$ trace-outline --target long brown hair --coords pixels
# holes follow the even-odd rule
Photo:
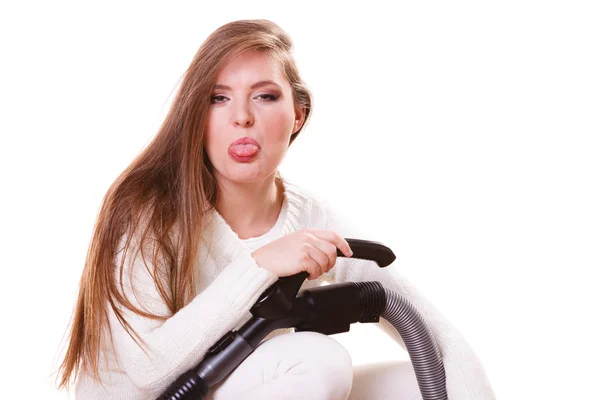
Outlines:
[[[152,264],[158,265],[160,260],[160,272],[153,272],[153,278],[162,298],[173,314],[186,305],[194,296],[194,261],[197,257],[201,235],[203,217],[214,208],[218,195],[212,167],[204,149],[204,139],[211,92],[217,76],[229,60],[248,50],[264,51],[276,61],[291,86],[296,109],[304,112],[304,124],[291,137],[290,145],[305,125],[311,110],[311,94],[301,79],[292,55],[292,40],[277,24],[267,20],[242,20],[226,24],[214,31],[199,48],[186,72],[168,113],[153,140],[117,178],[107,191],[98,214],[79,286],[79,291],[70,327],[67,350],[59,369],[59,388],[67,388],[83,366],[90,370],[95,378],[99,380],[98,365],[101,334],[108,326],[108,304],[112,308],[119,321],[132,337],[135,333],[118,308],[122,306],[144,317],[165,320],[165,316],[154,315],[135,307],[119,290],[121,284],[115,278],[123,273],[123,264],[115,265],[115,255],[121,251],[133,251],[130,238],[139,234],[139,249],[152,242]],[[118,249],[123,237],[128,238],[124,249]]]

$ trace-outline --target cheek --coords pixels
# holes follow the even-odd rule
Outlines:
[[[294,115],[287,110],[279,110],[278,112],[270,113],[265,121],[266,133],[270,140],[287,144],[292,133],[294,122]]]
[[[209,115],[207,127],[205,134],[204,141],[206,151],[213,164],[216,162],[215,157],[218,157],[224,147],[228,146],[225,135],[222,134],[224,127],[222,123],[219,122],[223,120],[223,116],[219,116],[216,112]]]

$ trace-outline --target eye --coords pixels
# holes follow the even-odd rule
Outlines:
[[[277,100],[279,96],[278,96],[271,94],[261,94],[256,97],[262,100],[273,101]]]
[[[220,103],[224,102],[227,98],[225,96],[221,95],[211,96],[211,103]]]

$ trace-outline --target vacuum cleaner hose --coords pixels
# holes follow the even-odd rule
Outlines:
[[[392,324],[402,337],[409,353],[421,392],[424,400],[447,400],[446,381],[445,372],[441,354],[431,332],[420,314],[416,311],[415,307],[397,293],[386,289],[386,307],[381,316]]]
[[[385,298],[385,306],[380,316],[391,323],[401,336],[407,348],[422,396],[424,400],[447,400],[446,379],[441,354],[432,334],[424,320],[415,307],[399,294],[384,288]],[[356,283],[362,293],[362,309],[367,310],[373,307],[377,308],[375,299],[381,291],[382,287],[379,282],[362,282]]]
[[[423,400],[447,400],[446,380],[444,367],[441,354],[434,337],[426,322],[415,307],[405,298],[398,293],[384,288],[380,282],[372,281],[368,282],[349,282],[310,288],[300,293],[297,301],[303,300],[311,306],[311,317],[300,324],[295,325],[296,331],[314,331],[330,335],[349,331],[349,324],[357,322],[368,323],[378,322],[382,318],[390,322],[403,339],[410,357]]]

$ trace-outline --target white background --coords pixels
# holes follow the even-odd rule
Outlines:
[[[0,7],[1,261],[2,266],[0,368],[3,398],[66,399],[68,394],[54,390],[54,375],[97,211],[108,186],[152,138],[165,115],[179,80],[204,38],[217,27],[234,19],[267,18],[279,24],[293,37],[299,69],[314,94],[314,116],[285,159],[281,172],[290,180],[327,199],[373,239],[389,244],[399,258],[393,266],[414,282],[463,333],[482,360],[499,399],[598,398],[598,281],[600,225],[600,30],[598,9],[593,1],[462,1],[444,2],[360,3],[296,2],[151,2],[3,2]],[[340,339],[349,345],[357,363],[397,357],[399,349],[371,326],[357,327]]]

